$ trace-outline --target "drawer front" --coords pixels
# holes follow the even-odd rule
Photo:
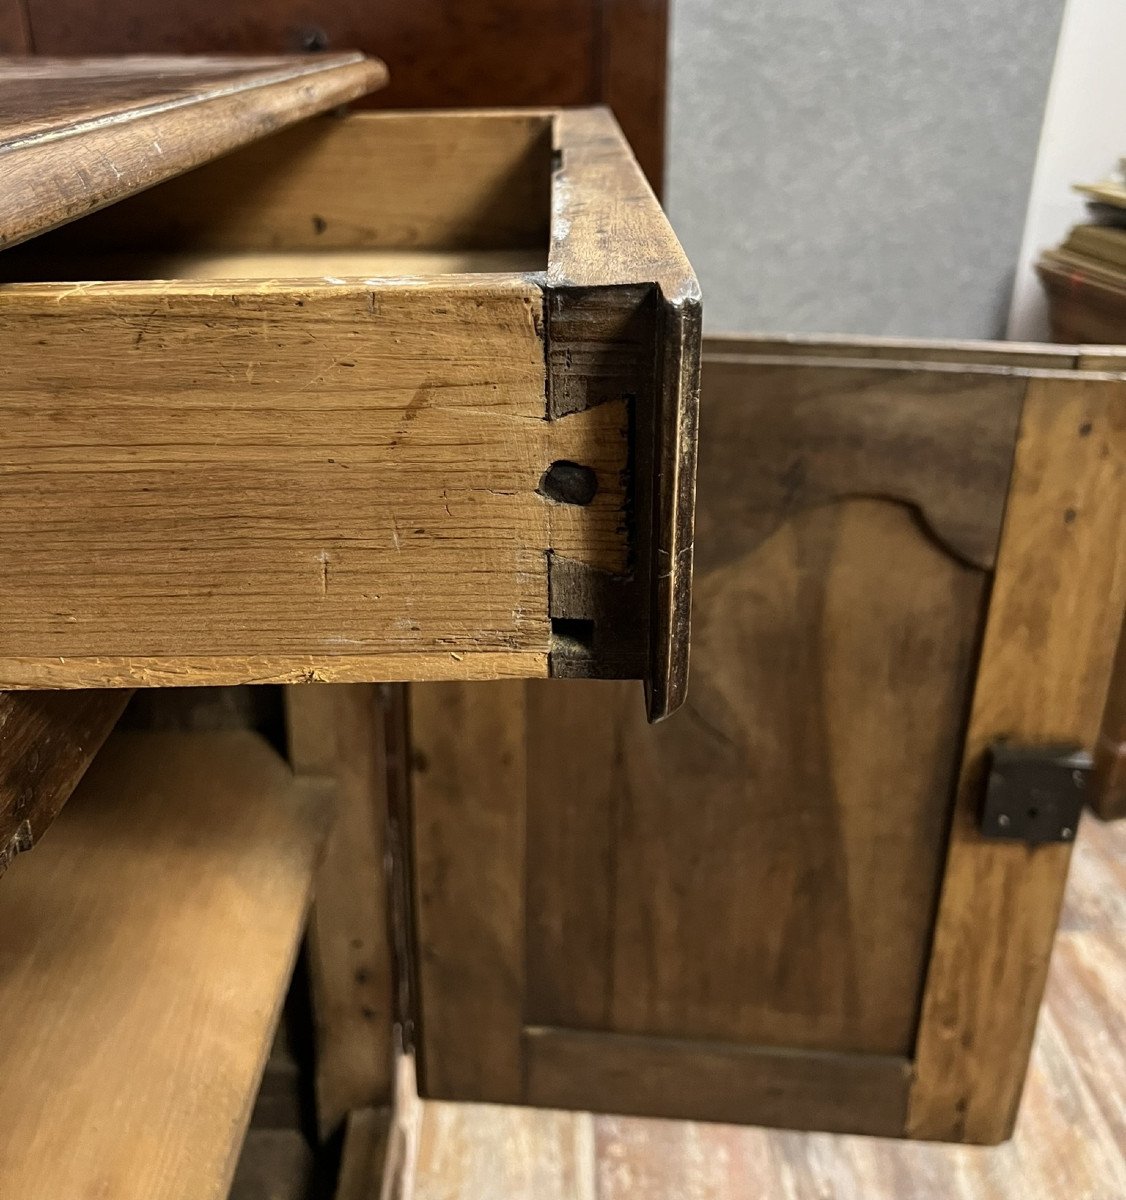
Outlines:
[[[412,688],[414,866],[422,1080],[427,1095],[852,1132],[990,1142],[1008,1135],[1019,1097],[1071,848],[984,839],[976,828],[986,752],[994,741],[1094,743],[1125,595],[1126,382],[1121,376],[1075,370],[1075,350],[712,339],[705,350],[692,689],[676,720],[647,729],[617,683]]]
[[[602,111],[481,114],[361,114],[309,123],[17,249],[1,259],[0,318],[6,348],[0,404],[0,539],[6,559],[0,631],[0,687],[79,687],[312,680],[365,681],[595,675],[646,680],[654,719],[679,704],[686,672],[699,307],[693,276],[612,120]]]

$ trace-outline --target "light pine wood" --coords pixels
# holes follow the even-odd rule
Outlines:
[[[1035,380],[1029,384],[968,730],[919,1032],[908,1132],[914,1136],[996,1143],[1009,1135],[1016,1114],[1067,873],[1070,843],[1034,847],[982,839],[975,826],[985,753],[992,742],[1005,737],[1019,743],[1070,742],[1091,748],[1098,733],[1126,591],[1126,382]]]
[[[1091,806],[1103,820],[1126,818],[1126,622],[1124,622],[1120,636],[1101,726],[1095,749],[1095,772],[1092,784]]]
[[[531,272],[542,268],[542,254],[535,250],[475,250],[453,251],[396,250],[369,248],[338,250],[268,250],[198,251],[144,254],[124,252],[107,255],[44,254],[36,242],[22,254],[18,249],[0,257],[0,279],[6,282],[82,282],[88,280],[287,280],[300,281],[350,278],[426,277],[451,274],[490,273],[509,274]]]
[[[546,266],[551,185],[552,114],[548,111],[401,113],[352,113],[309,120],[98,214],[79,230],[61,230],[55,244],[74,250],[86,248],[161,250],[188,246],[199,251],[285,250],[350,251],[375,248],[438,252],[511,249],[536,250],[540,268]]]
[[[327,816],[324,796],[296,783],[286,765],[255,734],[119,734],[105,747],[43,847],[12,866],[0,891],[0,1012],[12,1047],[0,1079],[0,1116],[5,1132],[5,1151],[0,1161],[0,1193],[32,1200],[98,1195],[121,1200],[218,1200],[225,1197],[292,968]]]
[[[216,163],[45,238],[0,264],[0,327],[21,350],[6,361],[22,438],[9,470],[33,492],[58,471],[97,496],[105,574],[88,569],[71,517],[44,539],[42,525],[24,523],[18,536],[67,572],[76,589],[63,613],[41,602],[50,589],[34,569],[22,585],[10,642],[0,639],[0,682],[17,687],[329,680],[340,682],[590,674],[645,679],[653,720],[673,711],[685,692],[700,301],[689,266],[611,117],[603,111],[382,114],[327,119]],[[589,468],[598,484],[592,502],[565,500],[540,483],[558,461]],[[172,559],[146,539],[164,521],[192,538]],[[123,420],[82,425],[94,402]],[[124,575],[142,581],[140,594],[121,594]],[[56,444],[61,420],[80,441]],[[73,467],[79,449],[94,464],[85,474]],[[496,270],[541,265],[534,275]],[[84,400],[69,400],[79,378]]]
[[[0,321],[6,333],[1,414],[7,434],[1,543],[8,563],[0,644],[0,683],[14,687],[139,683],[484,676],[543,673],[549,644],[546,549],[610,571],[625,567],[622,478],[627,452],[625,406],[610,404],[557,421],[545,421],[540,289],[520,276],[408,283],[312,283],[304,287],[112,284],[70,288],[18,284],[0,293]],[[543,474],[557,458],[581,462],[596,471],[600,492],[587,507],[555,504],[537,491]],[[79,378],[86,384],[60,397],[55,381]]]
[[[371,685],[301,685],[285,690],[289,757],[298,776],[323,780],[331,794],[336,817],[317,876],[307,935],[307,957],[315,1030],[315,1083],[318,1125],[322,1141],[332,1135],[353,1110],[373,1110],[391,1104],[394,990],[387,873],[387,764],[382,727],[384,715],[378,688]]]
[[[16,854],[32,848],[56,817],[122,713],[131,693],[127,690],[94,690],[75,693],[41,692],[0,692],[0,875]]]
[[[151,58],[69,60],[0,58],[0,157],[6,182],[0,201],[0,247],[15,244],[176,175],[289,124],[362,95],[386,82],[386,70],[380,62],[352,54],[297,58]]]
[[[1079,1200],[1104,1200],[1126,1194],[1126,1168],[1121,1147],[1126,1139],[1126,1067],[1120,1048],[1126,1044],[1126,1017],[1119,999],[1126,984],[1126,826],[1084,821],[1076,849],[1020,1121],[1012,1142],[993,1148],[909,1144],[873,1138],[806,1134],[709,1124],[426,1101],[422,1104],[420,1154],[412,1200],[731,1200],[738,1196],[775,1200],[999,1200],[1028,1196],[1065,1196]]]
[[[1126,816],[1126,616],[1124,616],[1101,728],[1095,749],[1095,775],[1092,782],[1091,807],[1104,819],[1120,819]],[[1088,370],[1121,372],[1126,371],[1126,353],[1121,346],[1083,346],[1079,366]],[[1126,320],[1119,322],[1117,337],[1126,336]]]

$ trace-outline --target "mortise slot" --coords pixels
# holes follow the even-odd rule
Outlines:
[[[563,640],[573,644],[573,648],[589,651],[593,650],[594,640],[594,620],[585,618],[567,618],[551,617],[551,631],[553,640]]]

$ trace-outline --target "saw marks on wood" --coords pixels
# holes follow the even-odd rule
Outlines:
[[[1104,825],[1087,818],[1080,835],[1016,1137],[997,1148],[961,1147],[669,1121],[654,1121],[483,1105],[424,1102],[413,1200],[904,1200],[1014,1200],[1026,1197],[1066,1197],[1070,1200],[1115,1200],[1126,1195],[1126,1015],[1121,1003],[1126,979],[1126,825]]]

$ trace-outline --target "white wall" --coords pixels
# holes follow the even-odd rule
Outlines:
[[[1125,0],[1068,0],[1048,101],[1027,216],[1007,332],[1014,340],[1041,340],[1049,337],[1046,299],[1032,267],[1042,249],[1059,243],[1071,226],[1084,219],[1084,202],[1070,185],[1105,177],[1126,152],[1126,5]]]
[[[999,336],[1004,330],[1063,0],[673,0],[667,207],[702,281],[706,326],[711,330],[787,330],[935,336]]]

